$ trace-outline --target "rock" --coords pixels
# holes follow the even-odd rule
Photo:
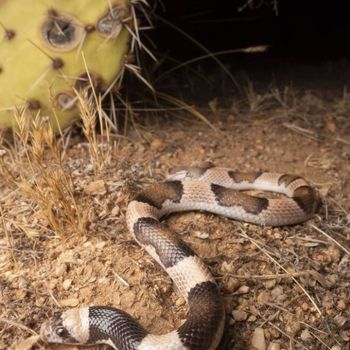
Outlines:
[[[264,283],[264,284],[267,289],[271,289],[275,287],[276,285],[276,279],[273,279],[269,280],[265,282]]]
[[[254,350],[266,350],[266,344],[264,332],[263,328],[259,328],[259,327],[255,329],[252,337],[251,348],[249,349]]]
[[[278,343],[270,343],[268,347],[268,350],[280,350],[280,344]]]
[[[291,320],[286,326],[285,329],[288,334],[294,336],[300,331],[301,327],[301,323],[299,321],[295,320]]]
[[[114,217],[118,216],[120,212],[120,208],[117,204],[111,211],[111,216]]]
[[[69,298],[65,299],[59,300],[59,303],[61,307],[75,307],[79,305],[79,300],[76,298]]]
[[[257,303],[260,305],[264,305],[268,303],[271,299],[270,293],[268,293],[268,292],[264,290],[260,292],[257,297]]]
[[[307,341],[312,339],[312,337],[308,329],[304,329],[301,333],[301,335],[300,336],[303,341]]]
[[[69,290],[72,284],[72,280],[70,279],[66,279],[62,284],[63,289],[65,290]]]
[[[230,276],[225,284],[226,289],[229,293],[233,293],[239,288],[240,284],[240,282],[238,280],[231,277]]]
[[[232,313],[232,315],[236,322],[237,321],[244,321],[246,320],[248,316],[246,312],[242,310],[233,310]]]
[[[186,300],[184,298],[180,297],[177,299],[176,298],[175,305],[180,307],[181,306],[185,305],[186,304]]]
[[[65,264],[60,264],[56,266],[55,270],[55,274],[57,277],[61,276],[65,274],[67,270],[67,265]]]
[[[161,139],[157,138],[156,138],[151,142],[150,146],[150,150],[155,152],[160,151],[163,149],[164,149],[165,145],[163,141]]]
[[[345,323],[349,321],[349,318],[343,316],[339,314],[337,314],[334,318],[335,325],[336,323],[338,327],[342,327],[346,324]]]
[[[232,264],[233,263],[229,263],[225,261],[223,261],[221,265],[221,271],[224,273],[228,273],[232,272],[233,269]]]
[[[249,287],[249,286],[244,285],[240,287],[235,294],[245,294],[249,293],[250,288]]]
[[[92,182],[84,186],[84,192],[88,194],[101,195],[105,194],[107,191],[107,187],[105,181],[101,180],[97,180],[97,181]]]
[[[208,233],[199,231],[196,231],[194,234],[195,237],[205,240],[206,239],[208,239],[209,235]]]

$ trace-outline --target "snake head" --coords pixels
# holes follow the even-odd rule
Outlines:
[[[66,312],[55,313],[52,318],[44,322],[41,327],[40,331],[40,335],[42,340],[47,343],[76,344],[82,344],[87,343],[89,336],[88,313],[87,308],[82,308],[78,309],[73,309],[65,311]]]

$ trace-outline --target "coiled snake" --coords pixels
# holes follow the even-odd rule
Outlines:
[[[57,314],[51,319],[43,323],[41,330],[41,337],[45,342],[76,344],[95,344],[106,343],[116,350],[195,350],[216,349],[222,337],[225,320],[225,313],[220,293],[214,279],[200,258],[164,224],[160,222],[160,217],[172,212],[195,210],[203,210],[235,219],[262,225],[276,226],[296,224],[304,221],[314,215],[318,205],[318,197],[316,191],[301,177],[292,175],[261,172],[247,173],[235,172],[228,169],[215,167],[209,164],[198,167],[184,168],[173,173],[165,182],[152,185],[140,193],[128,206],[126,216],[128,228],[136,241],[159,263],[174,282],[180,292],[188,302],[189,309],[187,321],[176,330],[167,334],[157,335],[150,334],[129,315],[123,311],[105,306],[98,306],[73,309]],[[263,190],[281,193],[287,196],[270,199],[248,195],[240,190]]]

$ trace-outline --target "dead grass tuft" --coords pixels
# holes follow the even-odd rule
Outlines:
[[[84,232],[84,222],[82,214],[76,202],[74,192],[74,186],[69,167],[63,161],[62,155],[64,142],[61,135],[56,136],[52,128],[47,119],[43,118],[38,114],[34,119],[30,120],[25,118],[23,111],[18,111],[15,116],[17,124],[16,135],[12,149],[7,150],[11,157],[9,157],[12,171],[6,171],[11,174],[10,179],[26,198],[32,202],[36,211],[44,223],[60,237],[64,237],[67,231],[80,234]]]

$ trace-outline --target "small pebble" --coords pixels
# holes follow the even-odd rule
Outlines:
[[[247,318],[247,322],[256,322],[257,318],[255,315],[250,315],[248,319]]]
[[[346,304],[344,300],[342,299],[340,300],[338,300],[337,305],[337,307],[341,310],[345,310],[346,308]]]
[[[204,232],[196,231],[194,234],[195,237],[199,238],[205,240],[203,239],[208,239],[209,235],[208,233]]]
[[[267,289],[271,289],[275,287],[276,285],[276,279],[273,279],[266,281],[264,284]]]
[[[55,274],[57,277],[61,276],[66,273],[67,269],[67,265],[65,264],[61,264],[57,266],[56,265]]]
[[[120,209],[118,205],[114,207],[111,211],[111,216],[114,217],[118,216],[120,212]]]
[[[269,303],[271,299],[270,293],[268,293],[268,292],[264,290],[260,292],[257,296],[257,302],[259,305],[263,305]]]
[[[301,333],[301,335],[300,336],[303,341],[307,341],[312,339],[312,337],[308,329],[304,329]]]
[[[180,297],[176,300],[175,305],[178,306],[182,306],[186,304],[186,302],[184,298]]]
[[[79,300],[76,298],[69,298],[65,299],[59,300],[59,303],[61,307],[75,307],[79,305]]]
[[[264,332],[263,328],[259,328],[259,327],[254,330],[254,332],[252,338],[251,346],[251,350],[266,350],[266,344]]]
[[[229,293],[233,293],[234,292],[239,288],[240,282],[238,280],[231,277],[230,277],[225,284],[226,289]]]
[[[249,287],[249,286],[244,285],[240,287],[235,294],[245,294],[249,293],[250,288]]]
[[[334,319],[335,324],[337,324],[339,328],[340,327],[344,326],[345,324],[349,319],[348,318],[343,316],[339,314],[335,316]]]
[[[237,321],[244,321],[246,320],[248,316],[246,312],[242,310],[233,310],[232,313],[233,318]]]
[[[103,249],[105,247],[106,243],[105,241],[101,241],[97,243],[96,244],[96,248],[99,249]]]
[[[155,152],[159,151],[163,149],[165,145],[163,141],[161,139],[157,138],[156,138],[151,142],[150,146],[150,150]]]
[[[293,320],[285,326],[286,331],[289,335],[296,336],[296,334],[300,331],[301,327],[301,323]]]
[[[270,343],[268,347],[268,350],[280,350],[280,344],[278,343]]]
[[[84,192],[88,193],[89,194],[98,194],[102,195],[106,193],[107,191],[107,187],[105,181],[101,180],[97,180],[97,181],[92,182],[84,186]]]
[[[68,290],[71,286],[72,284],[72,280],[70,279],[66,279],[62,284],[62,286],[64,290]]]
[[[221,265],[221,271],[224,273],[232,272],[233,268],[232,264],[225,261],[223,261]]]

